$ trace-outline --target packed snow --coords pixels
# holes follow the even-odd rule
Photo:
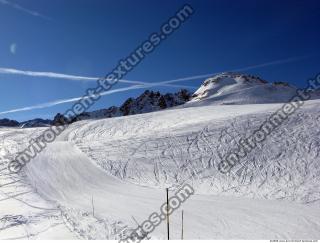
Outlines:
[[[120,239],[123,235],[127,235],[154,212],[158,212],[165,201],[165,188],[169,186],[171,195],[182,185],[188,182],[196,191],[170,218],[171,239],[180,239],[181,230],[181,210],[184,209],[184,239],[320,239],[320,130],[318,125],[320,121],[320,100],[309,101],[276,130],[229,174],[222,174],[217,169],[217,165],[226,154],[234,149],[240,139],[252,134],[281,104],[274,102],[251,102],[257,104],[244,104],[231,97],[241,89],[233,89],[234,79],[229,80],[222,90],[213,85],[208,92],[197,92],[192,101],[181,107],[151,113],[104,119],[80,121],[72,124],[52,143],[33,160],[18,174],[10,174],[6,166],[13,156],[25,148],[29,140],[43,132],[45,128],[0,128],[0,153],[1,157],[0,188],[0,239]],[[148,235],[148,239],[166,239],[166,225],[163,223]],[[214,105],[217,92],[221,95],[229,93],[231,105]],[[256,79],[254,87],[266,84]],[[245,82],[239,77],[238,81]]]

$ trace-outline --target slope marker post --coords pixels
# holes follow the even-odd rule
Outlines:
[[[182,216],[181,221],[182,219],[182,223],[181,226],[182,224],[181,231],[181,240],[185,239],[184,238],[184,212],[182,209]]]
[[[167,216],[166,214],[167,218],[167,239],[170,240],[170,234],[169,219],[169,188],[166,188],[166,194],[167,204],[167,208],[166,212],[167,210]]]

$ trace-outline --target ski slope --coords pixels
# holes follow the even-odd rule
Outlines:
[[[5,226],[0,232],[0,239],[17,238],[45,239],[60,238],[103,239],[119,239],[121,232],[128,232],[137,227],[136,221],[140,223],[147,219],[151,213],[159,211],[161,205],[165,200],[165,187],[171,187],[171,194],[180,185],[187,183],[193,186],[196,194],[189,198],[170,220],[172,238],[179,239],[181,226],[180,213],[181,208],[185,213],[185,239],[320,239],[320,158],[319,100],[306,102],[304,107],[294,114],[262,144],[251,153],[243,163],[247,166],[236,168],[231,175],[221,174],[216,168],[222,157],[236,146],[237,141],[242,137],[250,135],[272,113],[282,104],[257,104],[243,105],[197,106],[183,107],[145,114],[97,120],[85,121],[74,123],[38,156],[18,175],[8,175],[5,170],[6,160],[0,177],[2,185],[9,184],[0,188],[6,195],[2,194],[0,216]],[[27,141],[41,132],[43,128],[21,129],[4,129],[0,128],[1,155],[4,157],[15,154],[24,147]],[[166,224],[162,224],[148,236],[152,239],[166,239]]]

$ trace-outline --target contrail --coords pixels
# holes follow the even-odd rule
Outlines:
[[[208,77],[221,73],[220,71],[219,72],[207,74],[192,76],[181,78],[152,83],[138,82],[134,85],[128,87],[116,89],[104,92],[99,95],[104,96],[114,93],[123,92],[130,90],[148,88],[156,86],[160,86],[178,82],[185,81],[195,80]],[[87,99],[90,97],[73,97],[75,98],[62,99],[36,105],[19,108],[0,112],[0,115],[19,112],[32,110],[46,108],[62,104],[75,102],[83,99]],[[296,57],[278,60],[261,64],[250,66],[232,70],[229,70],[232,72],[252,70],[253,69],[264,67],[283,64],[302,60],[307,58],[309,56],[304,56],[302,57]],[[66,75],[73,77],[80,77],[78,76]],[[88,77],[81,77],[88,80]],[[137,82],[135,81],[128,81],[131,82]],[[26,75],[24,72],[22,75]],[[63,73],[58,75],[64,75]],[[1,74],[1,68],[0,71]],[[38,73],[40,72],[35,72]],[[78,80],[80,79],[75,79]],[[177,86],[180,87],[182,86]]]
[[[293,57],[274,61],[261,64],[250,66],[234,70],[233,71],[237,72],[250,70],[259,68],[264,67],[270,66],[283,64],[290,63],[303,60],[304,59],[306,59],[314,55],[305,55],[307,56]]]
[[[81,100],[82,99],[88,99],[91,97],[89,96],[83,96],[81,97],[77,97],[65,99],[56,100],[51,102],[43,103],[32,106],[28,106],[26,107],[9,110],[1,112],[0,111],[0,115],[25,111],[29,111],[31,110],[47,108],[58,105],[68,103],[76,102]],[[159,82],[160,83],[151,83],[147,85],[146,84],[142,85],[134,85],[127,87],[111,90],[100,93],[100,96],[104,96],[115,93],[123,92],[131,90],[148,88],[156,86],[160,86],[163,84]]]
[[[9,68],[0,68],[0,73],[3,74],[8,74],[21,75],[35,77],[41,77],[52,78],[68,80],[77,81],[96,81],[100,78],[98,77],[93,77],[81,76],[65,74],[52,72],[46,72],[28,71],[15,69]],[[127,83],[139,84],[143,84],[143,83],[138,81],[120,80],[120,82]]]
[[[229,71],[223,71],[226,72],[237,72],[250,70],[259,68],[264,67],[270,66],[284,64],[299,61],[310,57],[311,55],[307,56],[293,57],[290,58],[282,59],[270,62],[245,67],[231,70]],[[160,82],[163,84],[167,84],[179,82],[183,81],[187,81],[196,80],[202,78],[207,78],[224,72],[214,72],[216,73],[205,74],[193,76],[164,81]]]
[[[79,100],[88,98],[90,97],[75,97],[73,98],[63,99],[57,100],[50,102],[38,104],[33,106],[29,106],[21,108],[9,110],[1,112],[0,111],[0,115],[6,114],[19,112],[24,111],[28,111],[38,109],[46,108],[51,107],[57,105],[74,102],[79,101]],[[141,86],[139,85],[135,85],[129,87],[116,89],[108,91],[101,93],[101,96],[105,96],[105,95],[114,93],[121,92],[134,89],[135,88],[139,88],[135,86]]]
[[[100,77],[95,77],[81,76],[65,74],[53,72],[45,72],[29,71],[21,70],[10,68],[0,68],[0,74],[7,74],[20,75],[36,77],[41,77],[61,79],[69,80],[74,81],[97,81]],[[302,56],[300,57],[293,57],[274,61],[256,65],[244,67],[238,69],[230,70],[231,72],[244,71],[250,70],[263,67],[288,63],[302,60],[307,58],[311,56]],[[161,82],[163,84],[168,84],[177,82],[194,80],[209,77],[221,73],[220,71],[215,73],[205,74],[201,75],[185,77]],[[122,83],[135,84],[149,84],[150,82],[135,81],[122,79],[118,81]],[[6,0],[0,0],[1,2]]]
[[[19,75],[35,77],[42,77],[60,79],[75,81],[96,81],[100,78],[98,77],[93,77],[81,76],[65,74],[52,72],[44,72],[28,71],[9,68],[0,68],[0,74],[4,74]],[[122,79],[118,81],[121,83],[133,84],[138,85],[147,85],[150,84],[145,82],[139,81],[135,81]],[[187,88],[192,88],[194,87],[187,86],[163,84],[163,86],[175,87],[182,88],[182,87]]]
[[[35,17],[39,17],[44,19],[49,20],[51,21],[52,19],[42,14],[41,14],[38,12],[31,10],[30,10],[19,5],[15,3],[5,0],[0,0],[0,4],[7,5],[13,8],[26,13]]]

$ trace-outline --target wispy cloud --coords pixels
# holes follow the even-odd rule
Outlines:
[[[299,61],[310,58],[311,57],[315,55],[304,55],[306,56],[292,57],[288,58],[264,63],[262,64],[254,65],[241,68],[232,71],[234,71],[241,72],[254,69],[271,66],[285,64]]]
[[[187,79],[171,80],[159,82],[149,83],[151,82],[144,82],[128,80],[119,80],[119,82],[126,83],[134,84],[134,85],[127,87],[115,89],[107,91],[100,93],[101,96],[104,96],[116,93],[139,89],[144,89],[153,87],[158,86],[164,86],[178,88],[197,88],[192,86],[182,85],[175,85],[171,84],[174,83],[185,80],[191,80],[196,78],[194,77],[190,77]],[[31,76],[36,77],[41,77],[58,78],[72,80],[96,81],[99,78],[95,77],[89,77],[70,75],[48,72],[43,72],[23,71],[15,69],[0,68],[0,73],[7,74],[14,74]],[[76,97],[64,99],[60,99],[49,102],[39,104],[31,106],[24,107],[0,112],[0,115],[8,114],[39,109],[47,108],[67,103],[71,103],[76,102],[82,99],[86,99],[91,98],[88,96],[79,96],[81,97]]]
[[[0,68],[0,74],[19,75],[35,77],[40,77],[51,78],[67,80],[76,81],[96,81],[100,78],[99,77],[95,77],[81,76],[65,74],[52,72],[46,72],[28,71],[9,68]],[[139,85],[148,85],[151,83],[147,82],[137,81],[122,79],[118,81],[121,83]],[[192,88],[194,87],[179,85],[174,85],[163,83],[164,84],[159,84],[159,86],[164,86],[180,88]]]
[[[81,76],[65,74],[53,72],[45,72],[29,71],[21,70],[10,68],[0,68],[0,74],[6,74],[19,75],[35,77],[42,77],[60,79],[75,81],[96,81],[100,78],[99,77],[95,77]],[[143,82],[135,81],[123,80],[119,81],[124,83],[139,84],[143,84]]]
[[[21,6],[21,5],[11,2],[13,1],[4,0],[0,0],[0,4],[7,5],[15,9],[23,12],[26,13],[35,17],[39,17],[47,20],[52,20],[51,18],[44,15],[40,13],[26,8]]]
[[[28,106],[24,107],[0,112],[0,115],[25,111],[29,111],[31,110],[47,108],[67,103],[71,103],[79,101],[83,99],[88,99],[91,97],[89,96],[84,96],[80,97],[77,97],[65,99],[61,99],[45,103],[37,104],[38,105]],[[129,91],[130,90],[140,89],[151,88],[151,87],[164,85],[164,83],[162,82],[158,82],[156,83],[152,83],[141,85],[134,85],[127,87],[115,89],[107,91],[100,93],[101,96],[104,96],[116,93]],[[182,86],[178,86],[176,87],[180,87]]]
[[[284,59],[277,60],[260,64],[248,66],[236,69],[229,70],[224,72],[242,72],[246,71],[265,67],[278,65],[290,63],[300,61],[311,57],[314,55],[305,55],[307,56],[292,57]],[[215,73],[204,74],[200,75],[190,76],[176,79],[164,81],[160,82],[163,84],[168,84],[185,81],[197,80],[203,78],[207,78],[218,74],[223,72],[215,72]]]
[[[174,83],[185,81],[198,80],[202,78],[207,78],[222,72],[213,73],[200,75],[191,76],[175,79],[158,82],[151,83],[134,81],[125,80],[125,82],[134,83],[134,85],[127,87],[115,89],[101,93],[101,96],[105,96],[110,94],[129,91],[129,90],[151,88],[149,87],[170,85]],[[43,103],[31,106],[24,107],[0,112],[0,115],[19,112],[52,107],[58,105],[67,103],[71,103],[90,97],[75,97],[73,98],[64,99],[56,100],[51,102]],[[10,73],[26,75],[33,76],[40,76],[40,74],[45,74],[48,78],[51,73],[55,78],[59,77],[62,78],[67,77],[67,79],[76,80],[97,80],[97,78],[76,76],[70,75],[43,72],[39,72],[21,71],[13,69],[6,69],[0,68],[0,73]],[[273,61],[256,65],[249,66],[228,71],[233,71],[237,72],[242,71],[246,71],[258,68],[289,63],[299,61],[307,58],[311,56],[305,56],[301,57],[296,57],[278,60]],[[181,87],[180,85],[176,87]],[[37,75],[30,75],[35,74]]]
[[[82,99],[86,99],[86,97],[73,97],[75,98],[61,99],[49,102],[39,104],[31,106],[28,106],[20,108],[0,112],[0,115],[6,114],[19,112],[24,111],[28,111],[38,109],[46,108],[62,104],[76,102]],[[130,86],[132,87],[121,88],[108,91],[101,93],[101,96],[106,96],[104,95],[120,92],[127,91],[135,88],[135,86]]]

